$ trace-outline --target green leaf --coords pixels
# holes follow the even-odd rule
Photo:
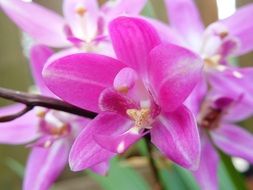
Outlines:
[[[172,170],[161,169],[160,171],[160,175],[162,180],[165,187],[165,190],[175,190],[173,189],[180,190],[185,190],[186,188],[185,186],[182,182],[180,178],[177,173]]]
[[[233,183],[230,177],[229,176],[228,172],[225,167],[225,165],[221,162],[219,167],[218,174],[219,178],[219,182],[220,190],[228,190],[226,189],[232,190],[236,190],[236,188],[235,188]]]
[[[149,1],[148,1],[145,6],[141,14],[144,16],[151,17],[151,18],[155,18],[156,17],[155,12],[153,8],[152,3]]]
[[[136,145],[136,146],[140,152],[141,155],[144,156],[148,156],[148,149],[146,143],[144,139],[142,139],[139,141],[138,142]]]
[[[189,173],[189,171],[185,169],[180,167],[181,166],[175,165],[174,166],[175,170],[181,178],[187,188],[185,189],[199,190],[199,187],[195,179],[191,173],[190,171]]]
[[[220,188],[221,189],[228,190],[226,189],[235,190],[246,190],[245,182],[242,175],[235,169],[232,163],[231,159],[232,158],[223,153],[224,152],[219,151],[221,162],[219,170]]]
[[[176,165],[174,165],[169,169],[168,170],[164,169],[160,170],[160,174],[166,189],[167,190],[175,190],[173,189],[180,190],[190,189],[193,190],[199,190],[199,188],[195,180],[189,171],[186,170]]]
[[[123,165],[116,159],[111,160],[111,165],[110,170],[108,176],[105,177],[97,175],[91,172],[87,173],[94,179],[106,190],[150,190],[150,188],[146,182],[136,171],[129,167],[125,165]]]
[[[16,160],[12,158],[8,157],[10,158],[7,158],[5,162],[8,167],[18,176],[22,179],[24,175],[24,173],[25,167],[20,163]]]

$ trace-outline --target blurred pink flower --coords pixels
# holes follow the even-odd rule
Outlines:
[[[117,153],[121,153],[147,133],[151,133],[151,140],[167,157],[184,167],[192,170],[197,169],[200,151],[199,136],[194,117],[191,113],[182,103],[190,93],[200,78],[202,69],[202,64],[200,58],[187,49],[171,44],[162,44],[154,28],[145,21],[141,19],[125,17],[119,17],[111,22],[109,29],[110,36],[112,40],[113,47],[117,56],[117,60],[106,56],[95,54],[76,54],[67,56],[54,61],[47,65],[42,72],[47,85],[56,95],[73,104],[100,114],[88,124],[75,141],[70,154],[70,165],[73,170],[81,170],[92,166],[98,163],[109,159]]]
[[[25,32],[29,34],[37,42],[52,47],[62,48],[65,47],[76,47],[82,51],[93,51],[97,48],[106,51],[110,46],[107,36],[107,23],[115,17],[123,14],[136,15],[142,10],[147,0],[129,0],[127,1],[123,0],[109,1],[103,4],[100,9],[97,0],[63,0],[63,11],[64,17],[55,12],[35,3],[18,0],[0,0],[0,5],[2,9],[9,17],[16,24]],[[103,46],[99,48],[98,45]]]
[[[162,23],[151,21],[158,30],[163,41],[169,41],[186,47],[192,50],[201,56],[204,62],[204,70],[202,78],[185,103],[197,117],[200,130],[201,146],[201,153],[200,166],[195,175],[202,189],[207,190],[218,190],[218,182],[217,173],[219,158],[213,144],[229,155],[241,157],[251,162],[253,161],[253,155],[250,150],[253,149],[253,136],[249,133],[234,124],[234,123],[245,119],[253,114],[252,110],[253,104],[253,89],[252,85],[253,79],[253,67],[244,68],[240,68],[229,63],[228,58],[241,55],[249,52],[253,50],[253,21],[253,3],[241,8],[233,15],[226,19],[217,21],[209,26],[205,30],[196,6],[192,0],[165,0],[171,28]]]
[[[170,27],[162,23],[151,20],[151,21],[160,33],[163,40],[175,43],[187,47],[200,55],[204,61],[204,73],[203,78],[196,87],[191,95],[186,101],[186,105],[196,114],[199,112],[200,104],[207,92],[207,85],[215,86],[213,85],[218,85],[222,88],[224,88],[230,92],[233,91],[240,95],[242,88],[242,84],[244,83],[243,78],[244,69],[240,69],[229,63],[227,58],[241,55],[249,52],[253,50],[253,21],[252,23],[253,15],[253,5],[252,3],[241,8],[233,15],[223,20],[219,20],[204,29],[204,25],[201,19],[198,11],[193,1],[191,0],[164,0],[167,8],[167,11],[170,22]],[[248,97],[249,105],[253,106],[253,99]],[[219,84],[212,82],[219,80],[221,76],[223,79]],[[252,90],[245,94],[253,93]],[[244,88],[244,92],[249,89]]]
[[[5,144],[28,144],[28,147],[32,147],[32,149],[27,164],[23,186],[23,190],[47,190],[61,173],[68,162],[69,151],[74,140],[77,135],[86,125],[90,120],[62,112],[38,107],[32,110],[23,116],[16,119],[10,122],[0,124],[0,143]],[[47,88],[42,80],[41,72],[46,61],[53,53],[50,49],[44,46],[38,45],[31,48],[31,65],[36,86],[41,94],[48,96],[54,96]],[[22,105],[12,105],[0,109],[0,115],[5,115],[9,113],[15,113],[23,107]],[[109,163],[105,162],[92,167],[93,171],[103,175],[108,171]]]
[[[215,149],[215,147],[220,149],[227,154],[245,159],[251,163],[253,163],[253,155],[252,151],[253,147],[253,135],[241,127],[235,124],[253,115],[252,107],[244,103],[243,98],[245,97],[242,95],[234,98],[219,96],[221,95],[216,93],[211,95],[204,103],[203,109],[200,116],[199,120],[199,124],[201,132],[201,153],[200,166],[198,170],[193,173],[197,180],[203,190],[217,190],[219,189],[217,173],[218,173],[219,160],[219,156]]]

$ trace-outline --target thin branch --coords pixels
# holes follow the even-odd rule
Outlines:
[[[14,114],[4,116],[0,116],[0,122],[7,122],[17,119],[19,117],[20,117],[28,112],[34,108],[30,106],[26,106],[25,108],[18,112]]]
[[[0,98],[4,98],[5,99],[10,100],[24,104],[31,109],[37,106],[43,107],[56,110],[65,112],[92,119],[97,116],[97,113],[86,110],[80,108],[60,100],[53,98],[40,95],[31,94],[23,92],[8,89],[2,88],[0,86]]]
[[[145,141],[147,146],[148,152],[148,157],[150,165],[150,167],[153,173],[153,175],[155,179],[156,183],[155,190],[165,190],[165,188],[163,186],[163,181],[162,183],[161,178],[159,172],[159,171],[155,162],[155,160],[152,153],[152,146],[150,136],[150,134],[147,134],[144,138]]]

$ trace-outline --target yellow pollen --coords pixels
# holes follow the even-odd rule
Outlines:
[[[117,91],[121,93],[127,93],[129,90],[129,88],[125,86],[119,86],[121,87],[117,87],[116,91]]]
[[[229,32],[228,34],[228,31],[222,31],[224,32],[220,32],[219,35],[221,39],[223,39],[228,36]]]
[[[83,6],[78,6],[75,10],[76,13],[80,16],[85,16],[83,15],[87,12],[87,8],[86,10]]]
[[[131,119],[135,121],[135,126],[137,127],[141,127],[139,128],[143,127],[148,126],[148,125],[150,118],[150,109],[144,108],[143,108],[139,110],[135,109],[129,109],[127,110],[127,114]]]
[[[216,55],[214,56],[209,58],[205,58],[204,61],[205,65],[208,67],[212,68],[216,68],[219,64],[221,57],[220,55]]]
[[[40,118],[44,118],[46,114],[46,111],[39,111],[35,114]]]
[[[68,130],[68,128],[67,124],[63,124],[62,126],[58,127],[51,128],[50,132],[51,132],[52,135],[57,135],[61,136],[62,135],[67,134]]]

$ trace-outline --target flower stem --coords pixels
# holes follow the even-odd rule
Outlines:
[[[0,122],[8,122],[20,117],[28,112],[34,108],[30,106],[26,106],[25,108],[20,111],[10,115],[0,116]]]
[[[163,183],[160,176],[158,167],[157,166],[155,162],[155,160],[152,153],[152,146],[150,138],[150,134],[147,134],[144,139],[145,139],[146,144],[148,153],[148,157],[150,165],[150,167],[152,171],[154,178],[156,182],[154,190],[165,190],[164,186],[163,188]]]
[[[14,101],[26,105],[26,109],[25,109],[18,113],[12,115],[6,116],[3,117],[3,122],[5,121],[9,121],[13,119],[15,119],[19,116],[21,116],[32,109],[37,106],[43,107],[56,110],[65,112],[76,115],[93,119],[95,117],[96,117],[97,113],[86,110],[83,109],[70,104],[61,100],[53,98],[40,95],[31,94],[23,92],[8,89],[0,87],[0,97],[5,99]]]

